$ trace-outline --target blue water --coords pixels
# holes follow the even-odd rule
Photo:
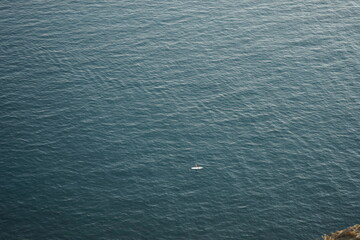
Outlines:
[[[183,1],[122,0],[80,1],[2,0],[0,7],[0,239],[194,239],[309,240],[360,222],[360,14],[360,3],[354,0],[256,1],[219,0]],[[189,170],[196,162],[205,168],[200,171]]]

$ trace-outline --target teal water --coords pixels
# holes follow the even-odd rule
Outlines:
[[[261,239],[317,239],[322,235],[360,222],[360,136],[360,5],[358,1],[307,0],[298,2],[261,0],[179,1],[122,0],[80,1],[3,0],[0,4],[0,239]],[[190,171],[195,162],[205,167],[200,171]]]

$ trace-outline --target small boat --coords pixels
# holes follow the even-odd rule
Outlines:
[[[190,169],[194,170],[198,170],[203,169],[203,167],[198,165],[199,164],[197,164]]]

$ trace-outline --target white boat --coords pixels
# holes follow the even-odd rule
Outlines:
[[[202,166],[198,166],[198,164],[197,164],[190,169],[195,170],[199,170],[204,168]]]

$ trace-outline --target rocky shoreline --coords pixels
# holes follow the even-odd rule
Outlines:
[[[360,240],[360,224],[358,224],[348,228],[331,233],[327,235],[322,236],[323,240]]]

